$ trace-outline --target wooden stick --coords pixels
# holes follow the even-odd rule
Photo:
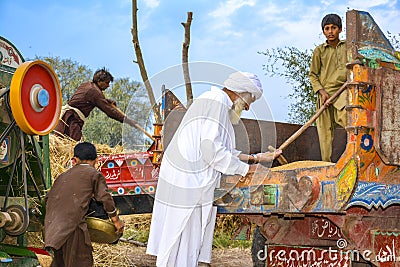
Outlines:
[[[334,100],[345,90],[348,84],[347,81],[346,83],[342,85],[340,89],[337,91],[329,98],[327,100],[324,104],[312,117],[309,121],[308,121],[298,130],[283,143],[282,143],[278,149],[284,150],[284,149],[296,139],[308,128],[312,125],[312,124],[321,114],[331,103]]]
[[[277,161],[282,165],[288,164],[288,162],[285,157],[282,154],[277,157]],[[276,149],[274,147],[270,146],[268,146],[268,150],[271,152],[275,152]]]
[[[188,108],[191,104],[193,101],[193,96],[191,82],[188,63],[188,51],[190,43],[190,28],[192,20],[192,17],[193,13],[188,11],[187,15],[188,15],[186,23],[182,22],[181,24],[183,25],[185,31],[184,38],[185,36],[184,41],[182,45],[182,65],[185,83],[186,89],[187,103],[186,107]]]
[[[137,123],[136,122],[132,122],[133,126],[137,129],[139,130],[143,133],[153,141],[157,140],[156,139],[142,127]]]
[[[143,133],[153,141],[155,141],[155,138],[142,127],[136,122],[132,119],[131,120],[132,125],[130,126],[134,126],[137,129],[141,131]],[[117,106],[113,105],[112,106],[122,114],[125,116],[126,116],[125,113],[120,110]]]

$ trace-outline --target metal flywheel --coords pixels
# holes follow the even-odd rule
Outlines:
[[[51,132],[56,126],[58,122],[61,110],[62,103],[62,99],[59,81],[54,71],[50,65],[40,60],[34,61],[27,61],[18,66],[12,78],[10,86],[10,104],[13,116],[16,122],[23,132],[30,135],[45,135]]]

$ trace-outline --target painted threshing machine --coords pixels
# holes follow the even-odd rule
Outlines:
[[[7,245],[0,242],[0,264],[12,264],[6,266],[38,266],[38,261],[35,253],[48,254],[40,249],[26,249],[27,241],[26,231],[40,231],[42,223],[41,212],[39,207],[47,189],[51,186],[51,180],[49,156],[49,146],[48,135],[57,124],[62,105],[61,92],[58,79],[52,68],[47,63],[40,61],[25,61],[19,51],[7,40],[0,36],[0,187],[0,201],[1,205],[0,218],[0,240],[3,241],[7,236],[16,237],[18,246]],[[13,263],[2,263],[11,260],[10,254],[13,259]]]
[[[346,13],[347,55],[348,59],[347,88],[348,99],[346,107],[348,115],[348,123],[346,127],[347,140],[345,148],[337,162],[325,165],[298,161],[274,168],[262,179],[262,183],[253,186],[250,179],[238,183],[230,193],[235,195],[226,203],[222,203],[219,209],[220,213],[245,213],[249,219],[259,226],[263,248],[258,247],[253,242],[253,258],[256,262],[261,259],[269,266],[347,266],[352,265],[400,266],[400,154],[399,141],[400,127],[398,116],[400,96],[400,61],[397,53],[372,18],[369,13],[352,10]],[[226,184],[236,180],[231,177],[226,177]],[[302,140],[309,144],[316,139]],[[281,134],[277,127],[277,135]],[[303,153],[301,148],[298,153]]]
[[[346,91],[348,98],[346,109],[348,114],[348,126],[344,129],[337,129],[334,142],[333,163],[321,162],[316,129],[311,127],[285,149],[283,154],[292,163],[271,168],[269,173],[251,177],[224,176],[221,188],[216,192],[220,197],[216,202],[220,214],[242,214],[246,221],[257,224],[253,242],[253,260],[255,266],[400,266],[400,116],[400,57],[368,12],[352,10],[346,13],[346,32],[348,64]],[[144,154],[115,156],[103,159],[102,170],[124,213],[151,212],[152,200],[150,195],[156,188],[158,160],[153,158],[154,149]],[[281,144],[299,129],[299,125],[244,119],[241,126],[235,129],[237,142],[247,144],[248,148],[237,148],[248,153],[265,152],[269,144]],[[164,120],[162,144],[165,148],[185,112],[183,107],[170,91],[165,96]],[[271,129],[277,133],[277,140],[269,140],[275,134],[270,134]],[[157,143],[153,148],[161,148]],[[158,143],[160,136],[155,134]]]

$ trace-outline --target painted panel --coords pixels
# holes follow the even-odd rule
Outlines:
[[[326,239],[337,240],[341,238],[340,228],[327,219],[323,218],[319,218],[321,219],[316,219],[312,221],[311,220],[311,225],[310,238],[317,239]]]
[[[24,61],[23,57],[13,44],[6,39],[0,36],[0,88],[4,86],[4,87],[9,86],[12,78],[13,74],[19,65],[23,63]]]
[[[400,231],[394,231],[372,230],[374,231],[371,231],[373,243],[374,261],[379,264],[378,267],[387,267],[400,266]]]
[[[374,207],[378,208],[379,207],[385,208],[393,204],[400,204],[400,184],[385,184],[373,182],[362,182],[360,181],[357,186],[355,191],[352,197],[347,206],[347,208],[358,205],[370,209]]]

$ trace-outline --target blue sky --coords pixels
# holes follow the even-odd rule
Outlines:
[[[256,73],[260,78],[264,88],[264,94],[275,121],[286,121],[289,101],[286,97],[290,92],[290,87],[282,78],[272,78],[266,75],[262,68],[264,57],[256,52],[278,47],[292,46],[302,49],[312,49],[324,40],[319,23],[323,16],[329,13],[336,13],[345,18],[346,10],[353,9],[367,11],[371,14],[384,33],[388,31],[396,34],[400,32],[400,4],[395,0],[364,0],[342,1],[325,0],[321,1],[309,0],[298,1],[224,0],[170,1],[152,0],[138,0],[139,38],[148,74],[151,77],[170,67],[181,63],[181,52],[184,32],[181,23],[186,21],[188,11],[193,11],[193,20],[191,30],[191,45],[189,49],[189,61],[204,61],[222,64],[241,70]],[[41,56],[57,56],[74,60],[95,70],[103,66],[107,67],[116,78],[128,77],[132,80],[141,81],[138,66],[132,62],[135,58],[131,37],[132,15],[132,0],[67,0],[63,1],[49,0],[0,0],[0,35],[13,43],[25,58],[32,58],[36,55]],[[194,87],[194,96],[198,96],[204,89]],[[154,88],[156,96],[160,96],[160,88]]]

